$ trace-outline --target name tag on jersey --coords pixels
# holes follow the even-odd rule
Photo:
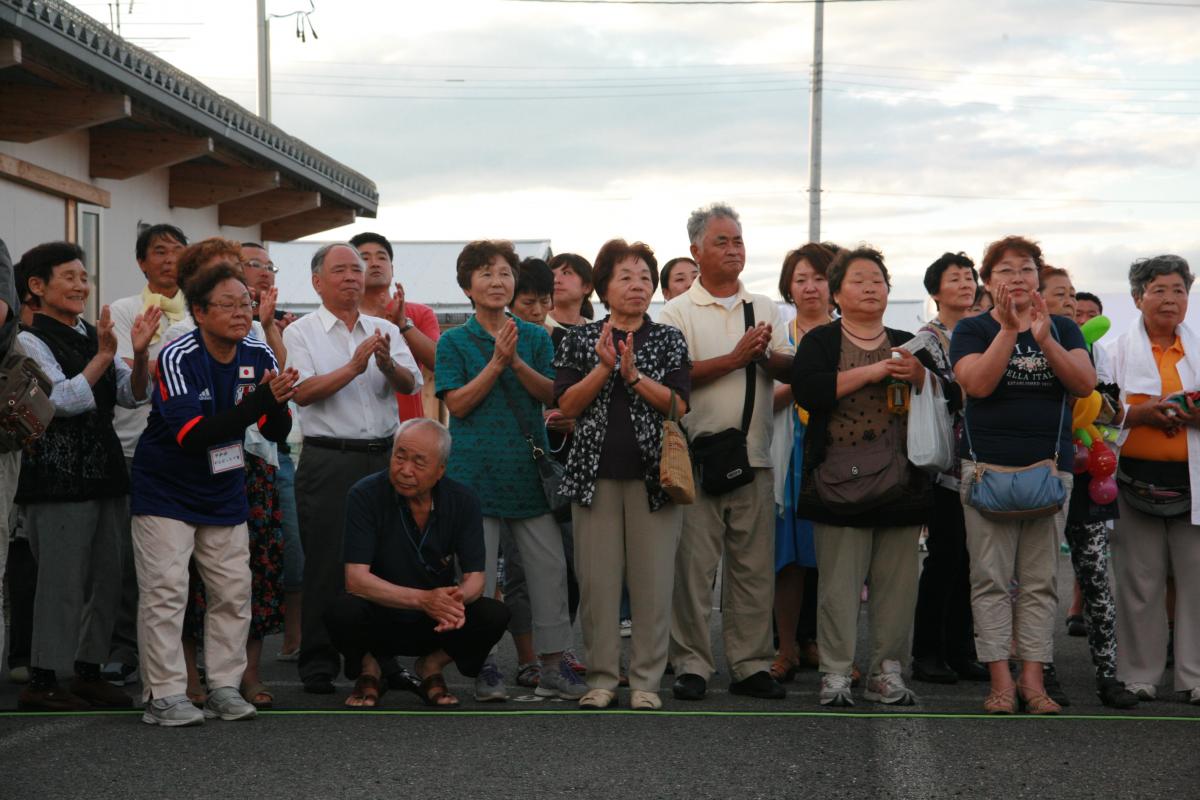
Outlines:
[[[234,470],[244,469],[243,444],[239,442],[228,445],[209,448],[208,452],[210,463],[210,473],[215,475]]]

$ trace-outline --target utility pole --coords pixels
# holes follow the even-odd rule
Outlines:
[[[270,80],[270,43],[269,20],[266,13],[266,0],[257,0],[257,43],[258,65],[257,98],[257,110],[258,116],[269,122],[271,115]]]
[[[821,204],[821,142],[822,120],[823,44],[823,0],[817,0],[814,4],[814,37],[810,91],[809,164],[809,241],[820,242]]]

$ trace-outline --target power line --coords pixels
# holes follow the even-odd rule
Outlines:
[[[904,0],[507,0],[507,2],[546,3],[573,5],[675,5],[683,6],[692,5],[722,5],[726,6],[747,5],[810,5],[818,2],[829,3],[890,2],[900,2]]]
[[[1200,205],[1200,199],[1190,200],[1150,200],[1062,197],[999,196],[960,194],[935,194],[836,189],[824,189],[824,193],[874,196],[926,198],[931,199],[977,200],[998,201],[1042,202],[1108,205]]]

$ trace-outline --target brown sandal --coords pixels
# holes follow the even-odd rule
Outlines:
[[[440,708],[456,708],[459,704],[459,700],[449,691],[443,675],[438,672],[421,679],[419,695],[425,705]],[[446,698],[448,702],[441,702]]]
[[[1018,694],[1019,704],[1022,710],[1033,715],[1058,715],[1062,710],[1060,705],[1043,692],[1034,694],[1030,697],[1025,697],[1025,692],[1033,692],[1033,690],[1018,684],[1019,693]]]
[[[782,683],[791,682],[796,674],[799,664],[799,659],[795,657],[789,659],[781,653],[777,653],[774,661],[769,668],[769,675],[776,681]]]
[[[1015,687],[1010,686],[1006,689],[992,689],[983,705],[985,712],[991,714],[1002,715],[1015,714],[1017,710],[1017,701],[1015,695]]]
[[[344,702],[346,706],[352,708],[370,709],[377,708],[386,689],[378,677],[367,673],[359,674],[351,693]],[[350,703],[354,698],[362,701],[357,704]]]

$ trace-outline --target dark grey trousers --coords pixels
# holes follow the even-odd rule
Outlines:
[[[302,593],[302,637],[298,667],[300,680],[331,679],[340,673],[340,656],[332,644],[324,622],[326,610],[344,591],[343,537],[347,493],[358,480],[387,468],[390,452],[366,453],[345,452],[305,445],[296,471],[295,492],[300,524],[300,536],[305,557]]]

